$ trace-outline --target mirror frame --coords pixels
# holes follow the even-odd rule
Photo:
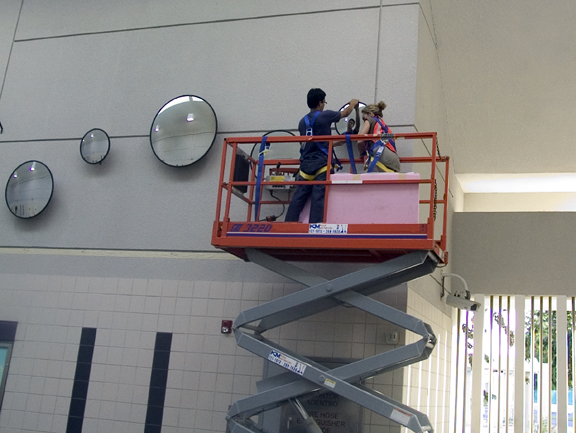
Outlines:
[[[21,164],[15,169],[12,172],[6,184],[5,191],[5,201],[8,208],[13,215],[21,219],[30,219],[36,217],[42,213],[46,209],[50,202],[53,196],[54,188],[54,180],[53,175],[51,171],[48,166],[40,161],[36,160],[29,160]],[[45,167],[48,172],[50,176],[51,184],[51,189],[50,196],[42,208],[35,214],[31,216],[21,216],[16,214],[10,207],[8,200],[8,187],[11,180],[18,169],[25,165],[30,163],[36,163],[40,164]]]
[[[366,106],[368,105],[362,102],[360,100],[358,105],[360,112],[360,123],[363,123],[362,118],[361,109]],[[339,134],[336,135],[344,135],[344,132],[340,132],[338,129],[337,125],[340,121],[336,122],[334,124],[335,131]],[[341,111],[345,108],[345,107],[349,105],[349,103],[347,102],[338,110]],[[353,115],[351,113],[351,115],[349,117]],[[362,126],[358,127],[361,128],[361,127]]]
[[[287,130],[281,129],[276,129],[278,130],[273,130],[269,131],[262,135],[262,137],[271,135],[272,134],[281,132],[282,133],[286,133],[285,136],[294,136],[296,135],[292,132]],[[255,143],[252,148],[250,153],[250,157],[253,157],[254,150],[260,145],[259,143]]]
[[[218,119],[215,111],[211,105],[207,100],[200,96],[191,94],[185,94],[178,96],[171,99],[163,105],[158,111],[154,117],[150,128],[149,139],[152,150],[157,159],[167,166],[174,167],[178,168],[187,167],[203,159],[209,152],[213,146],[218,132]],[[214,116],[215,126],[214,135],[210,144],[207,149],[202,156],[198,158],[187,164],[179,165],[170,164],[159,157],[154,148],[154,144],[152,140],[152,134],[154,127],[155,122],[158,116],[165,108],[168,105],[175,100],[185,97],[197,98],[205,102],[212,112]]]
[[[80,154],[83,160],[87,163],[93,165],[100,164],[105,160],[108,155],[110,151],[110,138],[108,134],[103,129],[99,128],[94,128],[90,130],[82,137],[82,138],[80,142]],[[89,161],[85,158],[83,153],[82,150],[82,145],[84,141],[84,140],[92,131],[100,131],[104,133],[106,137],[108,144],[107,149],[105,154],[99,161],[93,162]]]

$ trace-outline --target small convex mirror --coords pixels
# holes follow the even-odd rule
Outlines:
[[[110,139],[107,133],[101,129],[96,128],[87,132],[82,139],[80,143],[80,153],[84,161],[90,164],[97,164],[102,162],[108,154],[110,149]]]
[[[339,135],[343,135],[348,132],[352,134],[356,134],[361,128],[363,123],[361,110],[367,105],[359,101],[358,107],[359,117],[359,121],[360,122],[356,123],[356,110],[353,110],[351,114],[347,116],[342,118],[337,122],[335,124],[336,131]],[[343,111],[350,104],[346,103],[339,111]]]
[[[215,139],[217,130],[217,119],[214,111],[209,103],[200,97],[192,95],[183,95],[172,100],[165,104],[156,115],[153,121],[150,132],[150,140],[152,149],[157,158],[165,164],[177,167],[188,166],[200,160],[210,149]]]
[[[6,203],[11,212],[16,216],[24,219],[33,217],[39,214],[46,208],[52,197],[53,191],[53,179],[52,174],[46,165],[39,161],[27,161],[15,169],[11,175],[7,183],[5,193]]]

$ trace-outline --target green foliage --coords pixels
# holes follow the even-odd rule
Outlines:
[[[535,360],[541,363],[547,363],[552,365],[552,389],[556,391],[557,387],[557,311],[535,311],[533,318],[529,313],[525,317],[525,360],[530,361],[533,355]],[[572,313],[567,311],[567,329],[568,359],[572,359],[573,354],[572,335]],[[572,387],[572,363],[568,362],[568,385],[571,390]]]

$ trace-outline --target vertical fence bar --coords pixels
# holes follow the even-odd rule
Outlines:
[[[553,344],[554,334],[553,323],[554,325],[553,316],[554,312],[552,306],[552,297],[548,297],[548,351],[547,355],[548,369],[548,403],[548,421],[547,423],[548,427],[548,431],[552,431],[552,418],[553,376],[553,372],[552,368],[553,362]]]
[[[515,385],[514,390],[514,433],[523,433],[527,431],[526,426],[524,409],[525,407],[525,398],[524,394],[525,386],[524,376],[525,342],[525,331],[526,301],[525,296],[519,295],[515,295],[515,307],[516,319],[514,348],[515,352],[514,381]]]
[[[538,384],[537,382],[538,390],[538,397],[539,419],[538,417],[539,425],[539,432],[542,432],[543,422],[543,382],[542,378],[543,374],[543,332],[543,327],[544,319],[543,321],[544,305],[544,297],[540,295],[540,300],[539,305],[540,309],[539,313],[539,342],[538,340],[539,348],[539,365]]]
[[[449,392],[448,401],[449,403],[446,407],[445,418],[449,433],[456,433],[455,426],[457,395],[456,391],[458,386],[456,380],[458,357],[457,359],[458,347],[458,319],[457,310],[453,310],[451,324],[452,322],[452,333],[451,335],[452,351],[449,356],[452,362],[450,363],[449,380]]]
[[[501,406],[502,386],[501,381],[502,371],[502,367],[501,363],[502,359],[502,326],[503,322],[502,313],[502,296],[499,296],[498,299],[498,346],[497,355],[498,359],[497,382],[497,432],[500,433],[501,419]]]
[[[448,426],[447,415],[447,405],[448,407],[447,401],[449,401],[449,394],[447,388],[448,376],[447,365],[446,361],[450,359],[450,354],[448,342],[448,334],[445,330],[445,340],[446,342],[444,348],[444,372],[442,394],[443,394],[442,405],[442,426]],[[452,387],[452,381],[450,381],[450,387]],[[450,368],[452,369],[452,365]]]
[[[510,394],[509,390],[510,388],[510,351],[511,325],[510,320],[511,300],[510,296],[507,296],[506,301],[507,314],[506,319],[506,334],[505,332],[506,340],[506,365],[505,388],[505,427],[504,431],[508,433],[509,425],[509,413],[510,403],[511,403],[509,398]]]
[[[463,386],[462,393],[463,397],[462,418],[462,431],[465,431],[466,421],[467,395],[467,381],[468,350],[468,339],[469,311],[465,311],[465,324],[463,328],[464,334],[464,346],[463,373]]]
[[[460,336],[461,310],[457,308],[456,315],[456,322],[457,324],[455,332],[456,332],[456,358],[455,374],[453,390],[455,391],[455,406],[453,431],[454,433],[458,432],[457,426],[458,416],[458,405],[459,401],[458,396],[459,393],[457,392],[459,383],[458,380],[459,376],[459,372],[460,356]]]
[[[530,373],[531,373],[530,378],[530,410],[531,410],[530,417],[530,431],[533,433],[535,425],[534,408],[534,397],[535,391],[534,370],[535,348],[535,343],[534,339],[535,335],[534,328],[534,315],[535,299],[532,295],[531,300],[531,313],[530,317],[531,321],[530,328],[530,364],[531,368]]]
[[[568,380],[567,333],[567,301],[566,296],[556,296],[556,312],[557,318],[556,337],[557,357],[556,368],[557,376],[556,380],[557,386],[557,390],[556,405],[557,409],[556,418],[556,429],[558,433],[567,433],[567,422],[568,418],[567,409]]]
[[[489,321],[490,319],[489,332],[489,351],[488,349],[489,357],[489,375],[488,398],[488,424],[489,432],[492,428],[492,423],[493,407],[492,400],[493,388],[492,384],[493,380],[493,369],[492,365],[493,359],[493,322],[494,300],[493,296],[490,296]]]
[[[483,414],[484,408],[484,398],[483,393],[484,389],[483,376],[484,365],[483,348],[483,340],[484,332],[486,296],[477,295],[473,298],[477,302],[481,301],[481,305],[478,308],[474,316],[474,348],[472,364],[472,401],[471,408],[479,408],[471,411],[471,433],[480,433],[482,429]]]
[[[572,431],[576,431],[576,397],[574,391],[576,387],[576,351],[575,349],[576,337],[575,333],[576,329],[576,298],[572,297],[570,302],[571,306],[571,322],[570,324],[572,332],[571,346],[572,350],[572,356],[571,360],[572,364],[572,427]]]

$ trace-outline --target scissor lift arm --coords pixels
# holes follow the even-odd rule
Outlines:
[[[436,344],[436,338],[430,326],[422,321],[373,299],[368,296],[433,272],[438,263],[437,258],[427,251],[418,251],[331,280],[327,280],[310,272],[288,264],[257,250],[247,250],[250,260],[308,287],[300,291],[269,302],[242,312],[234,322],[234,332],[238,345],[267,360],[282,359],[290,373],[270,380],[271,387],[255,395],[238,401],[233,404],[227,416],[229,430],[233,433],[237,432],[254,433],[262,430],[251,418],[260,413],[321,390],[331,391],[381,415],[397,422],[416,432],[433,431],[426,415],[360,384],[365,379],[427,359]],[[417,342],[398,348],[333,369],[329,369],[318,363],[283,347],[263,337],[261,333],[276,327],[341,305],[352,306],[422,336]]]

